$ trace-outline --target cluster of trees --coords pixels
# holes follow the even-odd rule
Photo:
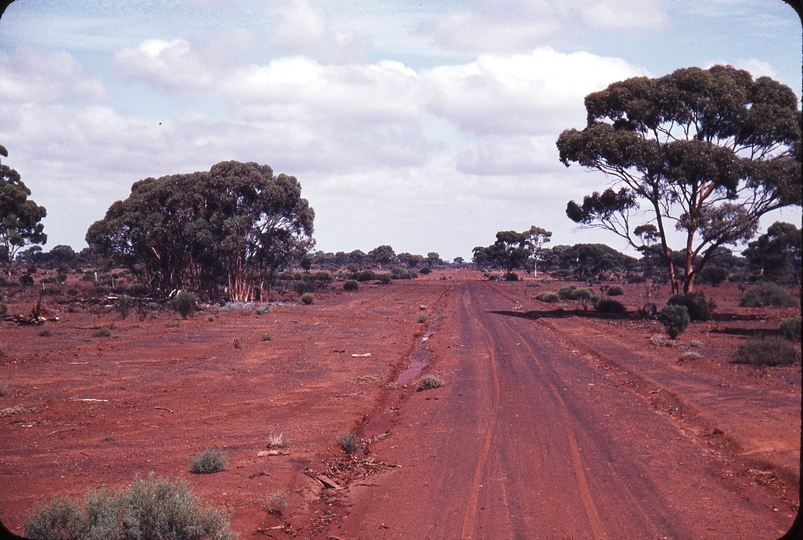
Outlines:
[[[561,161],[567,166],[573,163],[603,172],[613,183],[604,191],[567,204],[567,217],[582,225],[610,230],[643,254],[639,261],[602,244],[544,247],[553,233],[535,225],[525,232],[499,231],[493,244],[472,250],[476,267],[532,271],[540,269],[569,271],[579,278],[602,277],[608,271],[637,272],[648,277],[664,272],[674,292],[691,293],[696,277],[715,284],[736,269],[749,269],[769,279],[801,281],[801,231],[791,224],[776,223],[744,251],[746,259],[735,257],[727,247],[750,241],[757,233],[759,218],[773,210],[803,203],[801,126],[803,122],[793,90],[765,76],[754,80],[748,72],[723,65],[707,69],[687,68],[659,78],[638,77],[619,82],[586,97],[587,127],[565,130],[556,141]],[[127,267],[155,290],[190,288],[216,297],[223,288],[233,300],[247,300],[273,282],[278,270],[298,261],[304,269],[365,268],[429,269],[448,265],[433,251],[426,256],[395,252],[386,244],[367,252],[311,253],[314,214],[294,177],[274,174],[267,165],[230,161],[217,164],[209,171],[136,181],[127,200],[114,202],[103,219],[91,225],[86,238],[93,254],[102,256],[110,264]],[[0,163],[0,249],[9,266],[23,246],[35,245],[19,257],[32,263],[46,256],[36,245],[46,241],[41,222],[46,210],[26,198],[30,193],[14,170]],[[76,256],[68,246],[56,246],[49,259],[66,259]],[[672,228],[684,239],[679,250],[670,246]]]
[[[127,200],[114,202],[102,220],[95,222],[88,230],[86,240],[92,250],[116,265],[125,267],[153,288],[168,291],[186,288],[217,297],[223,289],[233,301],[248,301],[272,283],[278,270],[303,256],[314,243],[312,238],[314,211],[301,196],[301,186],[295,177],[282,174],[275,176],[268,165],[228,161],[215,164],[209,171],[145,179],[135,183]]]

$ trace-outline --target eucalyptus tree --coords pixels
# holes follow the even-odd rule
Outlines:
[[[720,247],[745,242],[755,235],[760,217],[783,206],[801,205],[801,116],[793,90],[767,77],[753,78],[748,72],[719,64],[709,69],[687,68],[659,78],[638,77],[619,82],[586,97],[587,125],[581,132],[573,128],[562,132],[557,142],[561,162],[568,166],[572,163],[604,172],[611,184],[603,193],[595,192],[580,203],[570,200],[565,213],[575,222],[612,231],[637,249],[658,251],[667,267],[674,292],[691,292],[695,276]],[[672,259],[672,227],[681,235],[685,257],[680,274]],[[648,242],[639,240],[639,233],[649,232]],[[651,224],[653,229],[638,228]]]
[[[270,166],[228,161],[216,164],[210,171],[142,180],[133,185],[131,194],[126,200],[113,203],[104,217],[89,228],[86,239],[93,250],[145,277],[152,286],[166,291],[183,288],[204,290],[214,297],[223,286],[227,289],[229,298],[236,301],[249,301],[254,291],[272,283],[278,270],[304,255],[314,243],[312,239],[314,212],[306,200],[301,197],[301,186],[295,177],[282,174],[274,176]]]
[[[43,224],[39,222],[46,216],[46,209],[28,198],[31,192],[22,181],[18,172],[4,164],[0,160],[0,246],[4,251],[8,266],[7,272],[10,278],[12,273],[12,263],[17,252],[26,245],[45,244],[47,237],[43,230]],[[5,147],[0,144],[0,155],[8,158],[8,153]]]

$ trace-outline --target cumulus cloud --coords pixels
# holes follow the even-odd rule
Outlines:
[[[0,53],[0,101],[7,103],[26,103],[35,102],[44,103],[71,102],[82,99],[103,100],[108,98],[107,92],[100,78],[91,73],[68,53],[63,51],[49,51],[24,48],[11,55]]]
[[[553,38],[585,32],[590,28],[599,29],[650,29],[665,25],[668,20],[663,0],[501,0],[483,0],[476,9],[446,14],[435,26],[436,43],[445,48],[470,51],[503,52],[521,52],[543,45]]]
[[[174,92],[207,90],[215,81],[215,75],[201,60],[187,40],[178,38],[170,41],[155,39],[143,41],[135,48],[125,48],[114,55],[114,64],[126,77],[142,79],[156,86]]]
[[[352,60],[363,55],[367,49],[367,43],[357,38],[351,31],[333,31],[323,11],[306,0],[293,0],[287,4],[278,6],[277,10],[283,20],[271,39],[272,44],[280,51],[285,54],[296,55],[300,54],[324,61],[339,61]]]

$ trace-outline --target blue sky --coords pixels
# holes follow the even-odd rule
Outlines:
[[[116,200],[126,198],[132,183],[145,177],[205,170],[222,160],[256,161],[297,177],[316,214],[316,247],[325,251],[369,250],[383,243],[413,253],[439,252],[443,258],[470,257],[473,246],[491,244],[497,230],[524,230],[535,224],[554,232],[552,245],[602,241],[623,250],[620,240],[599,231],[579,230],[564,214],[566,202],[607,186],[603,175],[560,165],[554,143],[562,129],[584,126],[583,96],[618,80],[637,75],[660,76],[682,67],[726,63],[780,80],[801,94],[801,25],[794,11],[781,0],[513,0],[455,2],[267,0],[61,1],[16,0],[0,21],[0,141],[10,152],[5,162],[20,172],[35,201],[48,209],[46,250],[60,243],[82,249],[86,230]],[[771,217],[800,222],[799,208]]]

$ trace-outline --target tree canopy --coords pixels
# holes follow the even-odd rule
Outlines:
[[[92,250],[141,275],[152,287],[167,290],[186,288],[205,291],[214,296],[225,285],[231,300],[248,301],[255,290],[271,284],[278,269],[304,255],[314,243],[312,239],[314,212],[305,199],[301,198],[301,186],[295,177],[282,174],[274,176],[270,166],[229,161],[215,164],[210,171],[145,179],[135,183],[127,200],[113,203],[102,220],[95,222],[88,230],[86,239]]]
[[[638,77],[619,82],[586,97],[587,125],[581,132],[575,129],[564,130],[557,142],[561,162],[568,166],[572,163],[604,172],[612,181],[605,191],[586,196],[581,204],[570,200],[565,211],[570,219],[583,225],[605,228],[626,239],[636,249],[658,253],[668,268],[673,291],[691,292],[695,277],[718,248],[748,241],[756,232],[760,216],[783,206],[801,205],[801,116],[793,90],[765,76],[754,80],[748,72],[719,64],[707,70],[689,67],[657,79]],[[685,258],[681,274],[674,266],[670,244],[672,227],[682,235]]]
[[[529,230],[521,232],[512,231],[497,231],[495,243],[486,247],[478,246],[473,249],[473,258],[475,265],[480,267],[487,266],[497,266],[505,269],[507,273],[511,273],[515,268],[521,268],[526,270],[535,269],[536,261],[544,244],[549,242],[552,232],[533,225]]]
[[[23,246],[34,244],[46,244],[47,237],[43,230],[43,224],[39,222],[46,216],[46,209],[28,198],[31,192],[22,181],[17,171],[0,162],[0,249],[4,250],[10,277],[13,260],[16,254]],[[8,157],[7,149],[0,144],[0,155]]]
[[[750,242],[747,249],[743,253],[753,268],[763,276],[771,280],[784,281],[788,278],[793,278],[800,286],[803,261],[800,256],[803,248],[803,231],[790,223],[776,222],[767,229],[767,233],[758,237],[755,242]]]

